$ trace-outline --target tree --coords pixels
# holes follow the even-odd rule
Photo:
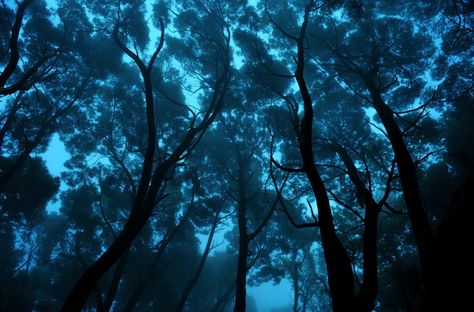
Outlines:
[[[474,154],[468,139],[473,132],[472,43],[472,5],[467,1],[382,1],[348,0],[248,1],[206,0],[162,1],[121,0],[112,4],[93,0],[38,1],[0,1],[0,279],[0,310],[44,311],[49,310],[123,311],[142,310],[212,311],[255,310],[263,299],[251,296],[247,287],[281,283],[290,286],[284,311],[461,310],[469,305],[469,278],[472,267],[468,252],[473,240],[470,228]],[[58,162],[51,167],[56,158],[67,158],[62,168]]]
[[[88,80],[77,66],[81,63],[81,56],[68,54],[67,49],[71,47],[68,40],[70,35],[65,24],[54,25],[49,19],[50,13],[44,2],[22,1],[18,6],[10,32],[1,31],[3,35],[9,36],[9,42],[7,50],[1,52],[2,58],[0,62],[6,63],[0,75],[0,98],[8,105],[2,106],[0,136],[0,147],[4,156],[12,159],[11,165],[2,169],[0,176],[0,191],[11,178],[30,156],[33,151],[39,152],[44,151],[52,134],[57,131],[58,125],[66,114],[70,113],[74,106],[80,101],[88,84]],[[3,6],[5,20],[13,14],[9,7]],[[22,23],[30,6],[32,10],[25,25]],[[20,36],[21,29],[25,34]],[[21,58],[21,65],[18,64]]]
[[[277,200],[269,201],[262,180],[262,170],[260,157],[263,141],[256,139],[252,142],[244,143],[241,139],[250,137],[251,133],[260,134],[263,129],[251,128],[250,124],[253,120],[249,112],[244,111],[244,107],[237,106],[230,115],[225,117],[216,131],[212,131],[204,143],[212,148],[214,162],[220,165],[219,175],[225,177],[225,184],[220,186],[234,207],[234,211],[236,218],[236,226],[238,230],[237,255],[237,262],[234,311],[245,311],[247,295],[246,290],[248,270],[252,267],[251,263],[258,257],[258,252],[251,250],[250,245],[264,229],[268,223],[276,207]],[[221,131],[229,134],[225,141],[219,135]],[[235,114],[240,117],[235,119]],[[252,255],[254,259],[250,260]]]
[[[212,78],[208,109],[203,112],[201,117],[194,113],[189,127],[174,147],[170,147],[170,154],[155,164],[155,156],[157,145],[157,133],[155,117],[155,107],[152,77],[152,68],[165,42],[165,22],[163,17],[158,17],[161,31],[159,42],[147,64],[134,52],[127,47],[120,34],[121,28],[125,26],[132,14],[140,14],[136,7],[132,5],[116,23],[112,31],[112,37],[117,45],[136,65],[140,72],[143,84],[146,107],[147,133],[146,151],[143,160],[140,179],[129,216],[123,228],[115,240],[105,252],[91,265],[86,270],[69,294],[62,308],[63,311],[80,310],[95,286],[108,269],[125,253],[150,217],[154,207],[163,199],[163,184],[170,171],[187,157],[203,133],[212,122],[221,108],[223,101],[223,96],[228,82],[229,72],[229,39],[224,27],[220,33],[212,39],[211,43],[216,48],[215,57],[219,61],[216,68],[216,75]]]
[[[443,252],[439,250],[439,233],[434,232],[429,215],[431,208],[427,206],[422,197],[423,192],[420,186],[417,172],[421,162],[434,152],[430,150],[425,151],[412,137],[421,138],[420,133],[416,136],[415,132],[427,131],[433,122],[427,116],[440,99],[437,90],[433,90],[432,83],[427,79],[418,78],[419,72],[429,67],[434,41],[429,35],[422,32],[411,32],[412,22],[391,22],[386,18],[379,18],[376,14],[376,9],[367,4],[364,8],[363,17],[352,23],[361,29],[346,38],[341,34],[350,32],[349,27],[341,23],[326,31],[312,37],[329,55],[328,59],[323,59],[321,63],[328,64],[327,69],[335,72],[350,89],[373,107],[383,127],[383,131],[391,145],[395,158],[406,207],[417,245],[424,286],[427,290],[427,301],[431,308],[440,306],[435,301],[439,302],[440,294],[434,296],[432,287],[436,288],[439,280],[434,272],[442,271],[444,266],[437,265],[435,259],[439,258]],[[420,47],[406,46],[407,42],[417,42]],[[388,12],[396,8],[381,8]],[[418,105],[406,105],[418,101]],[[433,145],[440,143],[431,141]]]
[[[372,193],[369,176],[369,188],[360,177],[356,166],[344,147],[350,139],[342,137],[340,133],[329,133],[329,135],[336,138],[327,140],[328,133],[335,130],[321,126],[322,143],[318,143],[336,152],[340,158],[361,202],[365,207],[365,216],[358,215],[363,222],[365,231],[363,248],[364,254],[363,264],[364,268],[363,282],[358,295],[354,295],[354,279],[348,255],[336,233],[327,193],[329,193],[341,204],[354,212],[352,208],[337,199],[332,191],[328,190],[317,167],[314,162],[313,140],[313,104],[310,92],[307,86],[303,69],[305,65],[305,49],[306,32],[308,28],[308,36],[318,38],[314,32],[314,26],[309,24],[309,15],[316,11],[328,9],[324,3],[319,5],[315,2],[311,2],[305,6],[303,22],[298,35],[294,35],[277,23],[266,9],[270,22],[284,38],[297,43],[297,55],[294,75],[289,75],[263,65],[270,75],[282,77],[295,78],[299,88],[304,105],[304,112],[299,125],[298,105],[292,97],[286,96],[272,88],[268,88],[281,97],[288,105],[293,126],[296,131],[303,164],[298,168],[290,168],[282,165],[272,160],[280,169],[295,173],[299,172],[306,173],[311,183],[313,191],[317,201],[319,219],[313,224],[321,227],[322,239],[327,261],[330,287],[332,291],[334,304],[347,304],[352,300],[359,304],[361,310],[369,310],[374,306],[377,292],[377,253],[376,249],[378,216],[383,206],[391,207],[386,202],[390,194],[391,188],[391,182],[394,178],[394,167],[392,162],[391,169],[385,169],[387,174],[385,190],[380,201],[376,201]],[[358,152],[368,170],[364,151]],[[343,65],[354,62],[348,58]],[[264,58],[259,57],[260,63],[265,62]],[[307,225],[297,225],[302,228]],[[258,54],[258,43],[256,48]],[[396,152],[395,157],[399,159]]]

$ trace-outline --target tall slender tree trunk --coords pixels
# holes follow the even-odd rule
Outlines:
[[[293,286],[293,312],[298,312],[299,298],[299,277],[298,273],[299,268],[296,264],[296,259],[294,256],[294,252],[293,255],[293,264],[291,276],[292,276]]]
[[[327,267],[329,287],[331,292],[332,300],[332,305],[335,312],[344,311],[350,311],[354,306],[354,280],[350,258],[336,233],[328,196],[322,179],[315,164],[315,160],[312,148],[313,114],[312,100],[304,78],[305,49],[304,44],[309,15],[315,5],[313,1],[305,7],[304,19],[297,42],[297,67],[295,72],[295,76],[304,105],[304,114],[301,122],[300,145],[299,147],[303,162],[303,169],[311,185],[313,193],[316,198],[322,244]]]
[[[247,201],[245,188],[244,169],[244,164],[239,153],[238,183],[239,193],[239,201],[237,204],[239,239],[239,246],[236,281],[236,294],[234,312],[245,312],[246,306],[246,276],[248,268],[247,263],[247,259],[249,251],[249,241],[247,227],[246,208],[247,210],[246,201]]]
[[[236,294],[234,312],[245,312],[246,306],[246,281],[247,267],[248,245],[248,240],[244,237],[239,238],[239,249],[237,270],[236,285]]]
[[[9,40],[9,44],[10,56],[8,62],[3,70],[0,74],[0,90],[4,88],[5,85],[10,77],[14,72],[18,64],[19,58],[20,58],[18,46],[18,41],[21,28],[25,12],[27,8],[34,0],[25,0],[18,4],[18,9],[15,16],[15,20],[11,31],[11,35]]]
[[[179,300],[178,305],[175,312],[181,312],[186,304],[187,299],[191,293],[192,290],[201,276],[203,270],[210,251],[213,239],[218,222],[219,218],[219,212],[216,212],[211,228],[210,234],[209,234],[205,249],[199,263],[198,267],[196,271],[185,287],[181,296]]]
[[[363,241],[363,281],[357,299],[357,306],[360,311],[364,311],[371,312],[375,306],[378,290],[377,240],[378,234],[378,206],[366,206],[365,221]]]
[[[378,218],[380,211],[380,207],[373,197],[372,193],[365,185],[361,179],[353,160],[345,148],[337,144],[329,146],[336,151],[342,160],[347,170],[350,179],[360,195],[365,206],[364,230],[363,237],[363,279],[359,294],[357,295],[355,307],[357,311],[372,311],[375,305],[378,289],[377,239],[378,235]]]
[[[354,279],[351,260],[336,232],[327,192],[320,174],[315,164],[315,159],[313,151],[313,139],[312,135],[313,127],[313,103],[304,76],[305,52],[305,35],[310,13],[316,4],[312,0],[305,8],[304,18],[297,41],[297,64],[295,76],[303,101],[304,113],[301,123],[299,143],[300,152],[303,162],[303,170],[311,185],[313,193],[316,199],[317,205],[322,245],[324,253],[328,275],[328,282],[332,300],[333,310],[337,312],[356,311],[371,311],[374,305],[378,286],[376,253],[378,208],[370,193],[359,178],[355,167],[352,162],[347,162],[348,159],[343,159],[350,172],[350,178],[357,188],[364,192],[367,219],[364,225],[364,280],[359,295],[355,296]]]
[[[437,234],[437,244],[436,257],[433,259],[436,276],[433,280],[433,284],[428,295],[428,311],[463,311],[467,307],[472,306],[471,291],[471,287],[466,287],[471,281],[474,274],[473,258],[471,248],[474,244],[474,236],[472,232],[472,221],[474,217],[472,194],[474,194],[474,179],[470,178],[463,183],[453,194],[450,206],[443,219]]]
[[[108,290],[105,298],[99,312],[107,312],[111,310],[112,305],[120,284],[128,259],[129,251],[127,251],[120,259],[117,264]]]
[[[393,111],[390,108],[383,100],[380,93],[373,80],[373,77],[365,77],[366,86],[372,98],[373,105],[385,128],[394,153],[400,177],[404,197],[408,213],[418,250],[423,279],[426,287],[432,284],[432,262],[434,255],[435,241],[432,229],[422,201],[415,164],[412,159],[409,151],[403,139],[403,135],[398,125],[395,120]]]

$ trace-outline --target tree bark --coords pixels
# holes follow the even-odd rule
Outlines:
[[[419,256],[423,279],[426,287],[431,284],[432,264],[434,253],[435,241],[431,226],[422,201],[415,164],[412,159],[407,147],[403,139],[403,135],[398,125],[395,120],[393,112],[383,100],[380,93],[373,80],[373,77],[365,77],[365,82],[372,99],[373,106],[381,120],[386,131],[394,153],[400,177],[401,184],[409,218],[415,238]]]
[[[24,14],[27,8],[34,0],[25,0],[19,4],[14,23],[11,32],[9,43],[10,57],[8,62],[6,66],[0,75],[0,90],[3,89],[6,83],[16,69],[19,59],[18,40],[22,22],[24,17]]]
[[[199,279],[201,275],[203,270],[210,251],[213,239],[218,222],[219,218],[219,212],[216,212],[211,228],[210,234],[209,234],[205,249],[200,260],[200,262],[196,271],[185,287],[183,292],[179,300],[178,305],[175,312],[180,312],[182,311],[191,292],[194,287]]]
[[[108,312],[111,308],[122,278],[123,273],[128,260],[129,252],[128,250],[120,259],[116,266],[109,288],[100,310],[98,311]]]
[[[295,73],[295,77],[303,100],[304,108],[304,114],[301,122],[300,143],[300,153],[302,157],[304,171],[311,185],[314,194],[316,198],[319,220],[322,244],[327,267],[329,287],[331,292],[333,309],[335,312],[344,311],[350,311],[354,306],[354,280],[350,258],[336,233],[328,196],[323,181],[315,164],[315,160],[312,148],[312,139],[313,113],[312,100],[304,78],[304,57],[305,49],[304,45],[306,29],[310,13],[315,4],[313,0],[305,9],[304,19],[297,42],[297,67]]]
[[[236,295],[234,311],[237,312],[245,312],[246,306],[246,282],[247,266],[248,246],[248,242],[246,239],[245,235],[239,239],[239,249],[237,270],[236,285]]]
[[[247,220],[246,216],[247,202],[245,186],[244,169],[244,162],[239,154],[238,176],[239,200],[237,204],[239,239],[239,246],[236,281],[236,290],[234,312],[245,312],[246,306],[246,276],[248,268],[247,259],[249,251],[248,247],[249,243],[247,228]]]
[[[299,298],[299,274],[298,276],[299,271],[299,267],[296,262],[296,256],[294,252],[293,251],[293,255],[292,259],[293,263],[292,270],[291,274],[293,283],[293,312],[298,312]]]
[[[363,237],[363,281],[358,296],[357,294],[356,303],[357,311],[372,311],[375,305],[378,289],[377,239],[378,235],[378,218],[380,210],[380,205],[376,202],[371,193],[360,178],[359,173],[351,157],[348,153],[342,146],[336,144],[332,146],[341,158],[348,172],[349,177],[360,195],[365,206],[364,230]]]
[[[474,237],[472,233],[472,222],[474,215],[472,200],[472,194],[474,194],[474,179],[469,177],[456,191],[453,195],[450,206],[443,219],[437,234],[437,247],[435,259],[433,259],[436,276],[433,280],[433,284],[428,295],[428,311],[461,311],[472,305],[471,292],[470,288],[465,286],[470,283],[474,274],[473,259],[472,253],[469,246],[473,246],[474,242]]]

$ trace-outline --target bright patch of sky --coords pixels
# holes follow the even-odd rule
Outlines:
[[[59,6],[59,4],[57,0],[46,0],[46,2],[48,9],[52,10],[52,11],[56,10]]]
[[[51,175],[56,176],[61,176],[61,173],[65,172],[67,169],[63,164],[70,158],[70,154],[66,150],[64,143],[60,139],[58,134],[54,134],[47,149],[44,153],[40,155],[44,160],[49,171]],[[46,209],[49,213],[58,211],[60,207],[60,203],[57,198],[50,201],[47,205]],[[66,191],[67,187],[64,182],[61,181],[60,188],[60,192]]]
[[[276,285],[271,282],[264,283],[256,287],[248,287],[248,293],[255,298],[258,312],[268,312],[273,309],[285,307],[289,305],[292,301],[291,292],[292,287],[290,281],[286,279],[282,279],[280,283]]]

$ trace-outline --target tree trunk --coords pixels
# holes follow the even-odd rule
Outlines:
[[[238,261],[236,283],[236,295],[234,311],[237,312],[245,312],[246,306],[246,283],[247,265],[248,247],[248,243],[245,237],[241,237],[239,241],[239,248]]]
[[[144,86],[144,92],[146,103],[147,135],[147,146],[144,158],[139,185],[129,217],[122,231],[107,250],[91,265],[89,266],[75,285],[67,297],[61,311],[65,312],[74,311],[80,311],[86,302],[90,293],[104,275],[116,262],[119,258],[125,254],[148,220],[155,204],[157,194],[167,171],[173,164],[169,159],[160,165],[153,172],[153,166],[156,143],[155,112],[151,79],[151,70],[154,60],[151,60],[148,67],[145,66],[141,59],[126,47],[120,40],[118,36],[118,32],[120,24],[117,23],[113,32],[113,37],[120,49],[134,61],[140,70]],[[164,28],[162,24],[161,30],[160,44],[155,54],[159,52],[162,46],[164,38]]]
[[[293,285],[293,312],[298,312],[299,294],[299,290],[298,271],[299,267],[297,266],[295,257],[293,257],[293,264],[292,271],[293,271],[291,275],[292,275]]]
[[[239,243],[239,248],[237,269],[235,302],[234,311],[237,312],[245,312],[246,306],[246,276],[248,268],[247,265],[248,249],[249,241],[247,229],[246,208],[246,201],[247,201],[245,188],[244,169],[244,164],[239,154],[238,182],[239,186],[239,190],[238,215]]]
[[[474,180],[471,178],[463,183],[463,185],[454,193],[449,209],[443,219],[437,234],[438,243],[436,252],[436,257],[433,259],[436,276],[433,280],[433,284],[428,295],[428,311],[461,311],[472,305],[471,294],[471,288],[464,286],[469,284],[474,275],[473,258],[470,246],[474,246],[474,237],[472,233],[472,222],[474,215],[472,200],[472,194],[474,194]]]
[[[365,208],[364,230],[363,237],[363,281],[358,295],[356,299],[356,311],[372,311],[375,305],[378,289],[377,239],[378,235],[378,216],[381,209],[373,197],[371,192],[365,185],[361,179],[353,160],[347,151],[341,146],[337,144],[330,145],[338,154],[342,160],[347,170],[350,179],[356,188],[358,193],[361,195]]]
[[[202,273],[208,256],[211,249],[213,239],[218,222],[219,218],[219,212],[216,212],[212,225],[210,233],[208,237],[207,243],[199,264],[197,269],[195,273],[187,284],[179,300],[177,308],[176,307],[176,312],[181,312],[185,305],[187,299]]]
[[[69,294],[64,303],[60,311],[67,312],[81,311],[87,300],[91,291],[97,284],[102,277],[128,249],[145,224],[148,218],[144,215],[139,215],[136,213],[131,215],[122,231],[117,238],[112,244],[93,264],[89,266],[75,285]]]
[[[101,307],[101,311],[106,312],[110,311],[111,308],[122,278],[123,273],[128,260],[129,252],[128,250],[120,259],[116,266],[109,288],[104,301]]]
[[[94,288],[107,271],[115,264],[118,259],[128,251],[131,245],[142,229],[148,220],[155,204],[157,193],[160,187],[166,172],[168,168],[166,164],[163,164],[157,168],[153,178],[154,180],[147,193],[144,202],[140,200],[142,198],[137,195],[129,217],[123,229],[114,241],[104,253],[92,264],[84,272],[67,297],[61,309],[62,312],[80,311],[85,304],[90,294]],[[138,194],[141,192],[139,189]]]
[[[313,115],[312,100],[304,78],[304,54],[305,52],[304,41],[306,29],[310,12],[314,6],[313,2],[305,7],[304,19],[297,42],[298,46],[297,68],[295,72],[295,77],[303,100],[304,108],[304,114],[301,122],[300,145],[299,147],[303,162],[303,168],[312,188],[317,204],[321,237],[328,275],[328,280],[332,298],[332,304],[334,312],[345,311],[350,311],[353,309],[354,293],[354,279],[352,269],[351,261],[344,247],[336,234],[329,199],[323,182],[316,166],[312,146]]]
[[[357,303],[358,311],[365,311],[369,312],[373,310],[377,296],[378,290],[377,240],[378,235],[377,231],[378,225],[378,207],[370,206],[366,206],[365,220],[363,242],[363,281],[357,298]]]
[[[394,153],[400,177],[404,197],[408,213],[418,250],[423,279],[426,287],[431,286],[432,261],[434,254],[434,237],[428,217],[422,203],[415,163],[413,161],[406,145],[403,139],[403,135],[395,120],[393,112],[383,100],[380,93],[373,80],[373,77],[365,77],[366,86],[372,98],[373,105],[385,128]]]
[[[16,14],[14,23],[11,32],[9,43],[10,57],[8,62],[3,71],[0,75],[0,90],[3,89],[6,83],[15,70],[17,66],[19,59],[18,40],[24,15],[27,8],[34,0],[25,0],[18,5],[18,9]]]
[[[200,140],[195,141],[196,137],[203,134],[216,117],[222,107],[229,77],[229,62],[228,55],[229,41],[226,37],[225,66],[222,75],[216,80],[210,104],[201,121],[198,125],[192,124],[168,157],[156,166],[154,165],[156,144],[155,103],[153,99],[153,93],[151,72],[156,58],[163,47],[165,27],[164,23],[160,18],[161,34],[159,44],[147,65],[119,39],[119,29],[123,22],[118,22],[114,28],[112,36],[119,47],[129,58],[133,60],[139,69],[143,80],[146,106],[147,134],[147,145],[142,168],[140,181],[130,215],[123,230],[109,248],[85,271],[68,296],[61,310],[65,312],[81,310],[94,287],[102,277],[129,248],[147,222],[153,210],[160,198],[157,197],[166,175],[169,170],[182,160],[183,154],[189,154]]]

